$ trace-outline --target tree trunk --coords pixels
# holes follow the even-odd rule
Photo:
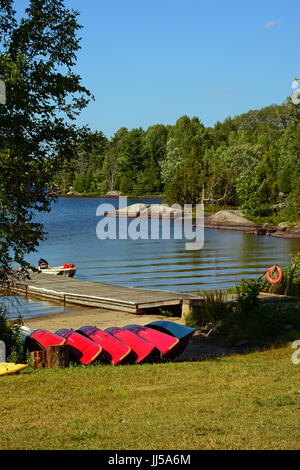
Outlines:
[[[58,367],[68,367],[70,360],[69,348],[66,344],[58,346],[48,346],[47,350],[35,351],[31,352],[31,357],[32,365],[33,369],[49,368]]]

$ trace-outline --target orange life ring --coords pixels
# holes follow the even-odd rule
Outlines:
[[[276,284],[280,282],[282,278],[282,271],[279,266],[274,265],[269,268],[267,272],[267,280],[272,284]],[[275,269],[276,269],[278,273],[278,277],[274,279],[271,275]]]

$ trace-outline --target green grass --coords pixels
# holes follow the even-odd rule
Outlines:
[[[28,369],[19,375],[1,377],[0,397],[1,419],[0,449],[104,449],[115,450],[150,449],[154,450],[171,449],[179,450],[204,449],[300,449],[299,411],[300,405],[299,365],[294,365],[291,360],[293,350],[290,345],[266,351],[220,358],[208,361],[130,366],[94,366],[34,371]]]

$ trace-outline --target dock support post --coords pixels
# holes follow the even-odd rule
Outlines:
[[[181,316],[185,321],[191,313],[192,313],[193,309],[201,307],[202,302],[203,304],[203,299],[187,299],[183,298],[182,305],[182,309]]]

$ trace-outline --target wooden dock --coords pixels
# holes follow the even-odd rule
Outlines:
[[[52,275],[41,273],[31,273],[30,279],[10,286],[12,291],[27,296],[31,295],[50,300],[68,303],[78,304],[83,306],[96,307],[129,312],[138,314],[143,313],[150,309],[164,308],[177,306],[181,306],[182,314],[184,314],[184,310],[188,310],[194,305],[201,303],[201,298],[196,296],[181,293],[166,291],[125,287],[103,283],[66,277],[58,275]]]

